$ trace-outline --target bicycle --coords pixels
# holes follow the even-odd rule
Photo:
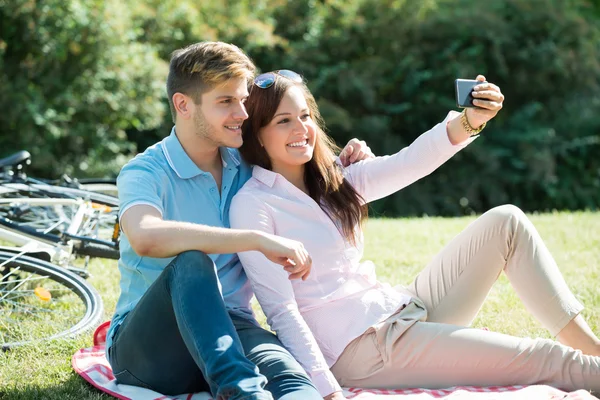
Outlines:
[[[7,252],[4,247],[0,252],[0,345],[3,351],[19,346],[64,337],[71,337],[91,329],[100,323],[103,316],[103,302],[97,291],[83,279],[63,268],[39,259],[25,255],[30,250],[12,248]]]
[[[45,184],[53,186],[60,186],[86,192],[90,192],[117,197],[118,192],[116,184],[116,179],[112,178],[73,178],[65,174],[62,175],[60,179],[51,180],[28,177],[25,173],[25,166],[31,165],[31,156],[29,152],[22,150],[4,158],[0,159],[0,171],[4,171],[0,176],[0,181],[5,182],[25,182],[37,184]],[[76,194],[82,192],[74,192]]]
[[[117,260],[119,256],[119,226],[116,215],[109,206],[85,200],[60,197],[40,197],[25,196],[21,193],[12,191],[3,193],[0,184],[0,240],[19,246],[34,243],[38,257],[74,271],[87,278],[87,270],[73,267],[69,264],[73,255],[86,257],[85,266],[87,266],[90,256]]]
[[[118,212],[118,199],[113,196],[79,189],[53,185],[26,176],[23,171],[23,165],[29,163],[29,152],[20,152],[0,161],[0,168],[5,171],[0,177],[0,239],[21,246],[33,241],[36,243],[36,256],[46,261],[50,261],[86,277],[87,270],[70,266],[71,255],[86,257],[86,268],[90,257],[98,257],[112,259],[119,259],[118,240],[119,235]]]
[[[85,277],[89,275],[86,269],[76,268],[71,265],[72,256],[86,256],[86,267],[90,257],[118,259],[118,201],[116,197],[85,189],[84,184],[63,177],[61,181],[44,181],[26,176],[23,166],[30,163],[30,155],[26,152],[20,152],[0,161],[0,241],[5,241],[21,247],[0,247],[0,344],[3,350],[29,343],[76,335],[97,325],[102,320],[103,306],[101,298],[92,286],[73,272]],[[92,185],[98,182],[88,181]]]

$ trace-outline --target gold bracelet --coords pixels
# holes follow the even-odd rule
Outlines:
[[[466,110],[462,110],[460,120],[463,128],[470,136],[474,136],[479,134],[485,127],[486,123],[482,124],[479,128],[475,128],[471,126],[467,118],[466,114]]]

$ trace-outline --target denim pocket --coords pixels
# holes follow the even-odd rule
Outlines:
[[[123,370],[117,373],[113,373],[117,383],[122,384],[131,385],[141,387],[148,389],[153,390],[151,386],[147,384],[140,380],[135,376],[127,370]]]
[[[113,343],[109,349],[108,360],[113,370],[113,374],[118,383],[121,384],[131,385],[145,388],[153,390],[149,385],[139,379],[128,370],[121,367],[119,360],[119,352],[118,350],[120,346],[119,333],[122,323],[126,320],[122,319],[117,325],[113,334]]]

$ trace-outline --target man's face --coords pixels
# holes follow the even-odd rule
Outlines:
[[[232,79],[223,85],[219,85],[210,91],[203,94],[201,100],[201,105],[195,109],[193,120],[196,134],[216,146],[223,147],[239,148],[243,144],[241,125],[248,117],[244,104],[248,96],[247,81],[244,79]]]

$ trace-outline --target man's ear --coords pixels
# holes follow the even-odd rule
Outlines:
[[[172,98],[173,104],[178,116],[179,116],[183,119],[191,119],[194,106],[193,102],[191,98],[181,93],[175,93]]]

